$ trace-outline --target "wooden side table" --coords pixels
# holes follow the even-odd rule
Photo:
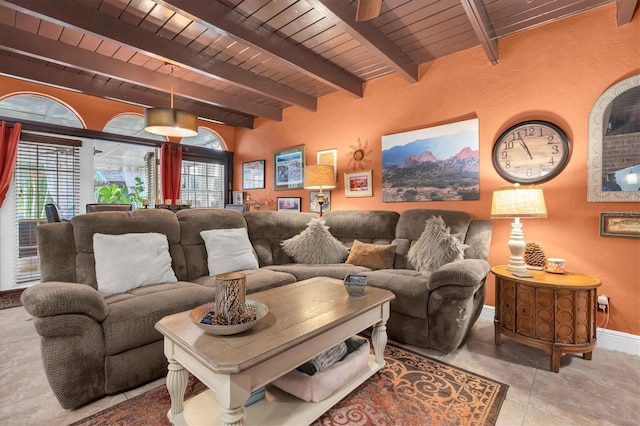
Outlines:
[[[592,352],[596,345],[596,322],[597,288],[602,284],[598,278],[573,272],[562,274],[554,274],[541,271],[530,270],[531,278],[520,278],[515,276],[504,266],[495,266],[490,269],[496,278],[495,295],[495,345],[502,345],[502,334],[530,346],[542,349],[551,356],[551,371],[559,373],[559,359],[563,353],[583,353],[583,359],[591,360]]]

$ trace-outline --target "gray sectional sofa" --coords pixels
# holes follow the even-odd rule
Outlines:
[[[369,285],[388,289],[395,294],[387,330],[390,339],[447,352],[457,349],[479,316],[485,298],[485,280],[489,270],[487,260],[491,234],[491,221],[475,220],[467,213],[458,211],[419,209],[398,213],[390,211],[332,211],[323,216],[330,233],[349,248],[355,241],[396,246],[393,268],[377,270],[353,264],[298,264],[283,250],[281,243],[303,231],[316,214],[283,212],[239,212],[222,209],[189,209],[175,213],[165,210],[141,210],[129,212],[106,212],[75,216],[71,221],[41,225],[37,230],[42,282],[23,291],[22,301],[26,309],[34,318],[34,324],[41,339],[41,352],[46,375],[54,393],[64,408],[76,408],[103,396],[138,386],[166,374],[167,362],[163,353],[162,337],[154,328],[154,323],[166,315],[187,310],[214,299],[214,277],[208,276],[207,253],[200,231],[245,227],[259,262],[259,269],[246,270],[248,294],[317,276],[327,276],[342,279],[348,274],[366,274]],[[94,233],[109,234],[142,233],[157,232],[167,236],[173,269],[178,281],[135,288],[125,293],[103,296],[97,289],[93,239]],[[421,236],[427,218],[441,216],[454,234],[467,245],[463,259],[449,263],[430,273],[417,272],[406,259],[410,246]]]

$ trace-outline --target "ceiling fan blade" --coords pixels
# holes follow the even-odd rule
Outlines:
[[[373,19],[379,16],[381,8],[382,0],[358,0],[357,3],[356,21],[364,21]]]

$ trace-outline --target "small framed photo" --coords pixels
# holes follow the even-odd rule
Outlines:
[[[242,190],[257,189],[265,189],[265,160],[256,160],[254,161],[244,162],[242,165]]]
[[[347,172],[344,174],[345,182],[345,197],[369,197],[373,196],[372,191],[372,174],[371,170],[363,170],[365,171]]]
[[[243,192],[241,191],[233,191],[232,194],[232,204],[237,205],[242,205],[243,203]]]
[[[337,181],[337,149],[329,149],[317,151],[317,159],[316,164],[321,165],[332,165],[334,168],[334,177]],[[323,209],[324,211],[324,206]]]
[[[277,197],[277,211],[284,211],[301,212],[301,197]]]
[[[310,191],[310,212],[320,213],[320,206],[318,202],[317,197],[320,191]],[[330,197],[331,191],[322,190],[325,198],[322,208],[323,213],[330,212]]]
[[[604,212],[600,214],[600,235],[603,236],[617,237],[640,238],[640,213],[632,212]]]
[[[300,146],[274,152],[274,190],[299,189],[303,188],[303,182],[305,159],[305,146]]]

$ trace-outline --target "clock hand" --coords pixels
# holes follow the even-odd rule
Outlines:
[[[528,155],[529,155],[530,159],[534,159],[533,158],[525,142],[520,137],[519,140],[518,140],[520,144]]]

